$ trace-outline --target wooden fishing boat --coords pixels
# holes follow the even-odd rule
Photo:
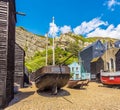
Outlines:
[[[53,49],[52,47],[53,53],[53,65],[51,65],[47,66],[48,52],[47,54],[48,46],[48,34],[46,34],[46,66],[44,66],[36,71],[35,74],[35,83],[37,88],[39,88],[39,90],[43,90],[48,89],[52,90],[52,91],[53,94],[57,94],[57,90],[66,85],[70,77],[70,68],[67,66],[62,66],[66,60],[70,59],[68,58],[65,60],[59,65],[55,65],[55,49],[54,40],[55,36],[54,27],[55,23],[54,25],[54,16],[52,22],[53,25],[50,27],[54,30],[53,31],[51,36],[53,37]]]
[[[102,83],[102,84],[107,85],[120,85],[120,71],[116,71],[118,72],[101,72],[100,75],[100,79]]]
[[[83,86],[87,86],[89,82],[89,80],[85,79],[87,80],[69,80],[67,84],[67,87],[70,88],[82,88]]]
[[[52,90],[53,95],[54,94],[57,94],[57,90],[66,85],[70,77],[70,70],[68,66],[55,66],[57,65],[53,66],[51,65],[49,66],[45,66],[39,69],[35,72],[35,84],[38,89],[39,87],[39,91],[40,89],[41,91],[47,89]]]

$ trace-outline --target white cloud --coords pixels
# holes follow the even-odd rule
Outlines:
[[[71,27],[66,25],[62,27],[61,26],[60,30],[62,34],[69,33],[67,32],[72,32]]]
[[[66,25],[63,25],[65,26],[59,28],[54,22],[54,19],[52,23],[50,23],[49,34],[48,32],[49,36],[49,37],[53,37],[54,35],[54,37],[59,33],[61,32],[62,34],[66,33],[71,32],[73,31],[74,33],[79,35],[83,35],[87,37],[108,37],[113,38],[120,39],[120,25],[119,23],[116,27],[112,24],[108,25],[108,22],[103,21],[99,18],[95,18],[90,21],[88,22],[85,21],[80,24],[82,25],[80,25],[75,28],[71,29],[71,27]],[[102,29],[101,26],[106,26],[106,29]]]
[[[109,0],[103,5],[107,5],[108,6],[108,10],[109,9],[112,11],[114,11],[114,7],[117,5],[120,5],[120,2],[119,2],[115,0]]]
[[[50,24],[50,26],[48,34],[50,37],[55,37],[59,31],[59,27],[54,23],[54,18],[53,16],[53,20]]]
[[[88,34],[87,33],[87,37],[107,37],[120,39],[120,24],[116,27],[112,24],[108,26],[107,29],[102,29],[99,27],[97,28],[93,31]]]
[[[75,28],[73,30],[74,33],[79,35],[82,34],[86,34],[94,30],[98,27],[102,25],[108,25],[108,23],[101,20],[99,19],[101,18],[96,18],[92,19],[92,20],[88,22],[84,21],[83,24],[82,22],[80,26],[78,26]]]

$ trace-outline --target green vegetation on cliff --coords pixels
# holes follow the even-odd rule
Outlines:
[[[31,57],[31,59],[26,60],[26,63],[25,64],[29,71],[31,72],[35,71],[39,68],[46,65],[45,62],[46,64],[46,51],[40,52],[37,51],[33,57]],[[58,47],[55,49],[55,63],[56,65],[60,65],[63,61],[71,55],[74,53],[72,53],[68,51],[68,52]],[[65,65],[67,65],[73,62],[74,61],[78,61],[77,55],[73,54],[75,55],[68,59],[64,64]],[[49,49],[48,52],[48,65],[52,65],[52,49]]]

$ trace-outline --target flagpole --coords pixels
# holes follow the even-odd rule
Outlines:
[[[45,34],[46,40],[46,67],[47,65],[48,61],[47,63],[48,59],[48,51],[47,53],[48,49],[48,34]]]

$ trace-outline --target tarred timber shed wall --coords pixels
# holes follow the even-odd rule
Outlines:
[[[15,8],[15,1],[13,0],[0,0],[0,107],[6,106],[9,102],[14,96],[14,65],[14,57],[15,41],[15,25],[16,21]]]
[[[16,43],[15,46],[15,69],[14,82],[20,85],[20,87],[24,87],[24,77],[25,67],[24,63],[25,59],[24,60],[25,56],[25,53],[23,49]]]

